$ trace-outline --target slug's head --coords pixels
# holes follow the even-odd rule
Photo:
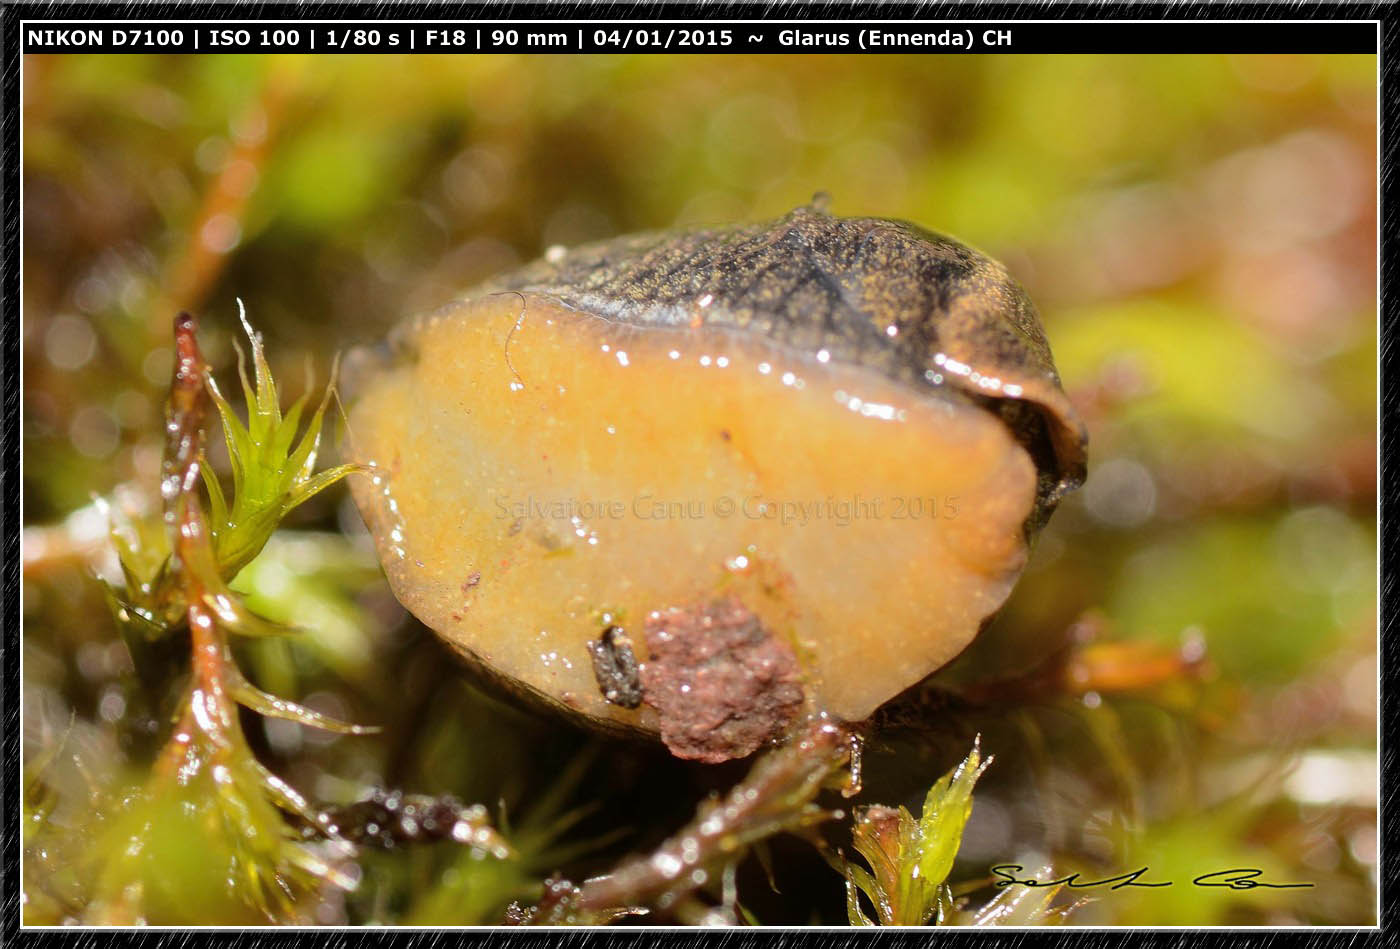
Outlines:
[[[746,755],[810,712],[856,721],[957,654],[1004,602],[1023,566],[1029,545],[1062,495],[1083,480],[1085,434],[1062,390],[1033,306],[1000,265],[958,243],[899,221],[835,218],[814,208],[765,225],[636,236],[554,253],[396,331],[387,358],[362,380],[350,414],[352,454],[376,469],[355,491],[397,595],[424,623],[498,678],[599,724],[658,734],[677,755],[714,761]]]

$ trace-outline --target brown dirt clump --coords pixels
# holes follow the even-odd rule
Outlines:
[[[790,646],[774,635],[735,597],[700,605],[652,612],[645,621],[645,640],[651,658],[640,666],[643,700],[658,712],[662,739],[675,756],[715,763],[749,755],[767,741],[784,734],[802,707],[803,691],[796,658]]]

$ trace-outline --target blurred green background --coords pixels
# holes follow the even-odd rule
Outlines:
[[[955,236],[1004,261],[1039,305],[1066,388],[1091,427],[1090,481],[1057,512],[1007,610],[940,681],[952,689],[1029,676],[1066,649],[1073,659],[1056,689],[930,714],[927,729],[897,728],[871,749],[866,801],[914,802],[978,731],[997,762],[982,781],[954,880],[977,881],[992,863],[1046,861],[1090,874],[1151,866],[1158,879],[1247,865],[1315,887],[1262,892],[1186,887],[1101,893],[1069,919],[1084,924],[1370,924],[1376,917],[1376,58],[1372,56],[191,57],[31,56],[24,61],[24,725],[27,764],[60,747],[44,778],[58,802],[44,820],[77,829],[97,790],[148,765],[175,699],[130,662],[89,570],[111,570],[94,494],[149,508],[155,500],[174,311],[202,313],[205,350],[229,384],[240,297],[292,396],[310,364],[323,382],[334,354],[547,249],[641,229],[775,217],[827,190],[835,214],[897,216]],[[376,738],[344,738],[249,718],[249,736],[263,761],[316,800],[349,801],[376,785],[504,804],[540,836],[533,864],[499,872],[436,847],[373,857],[353,895],[324,899],[310,915],[321,922],[495,922],[502,907],[555,867],[585,876],[673,831],[703,794],[743,772],[685,767],[648,748],[598,741],[579,759],[580,733],[482,695],[388,593],[349,498],[341,488],[309,503],[237,582],[255,607],[308,629],[298,640],[241,647],[240,662],[263,689],[387,730]],[[751,859],[740,875],[740,895],[763,923],[845,922],[841,882],[805,844],[778,841],[771,856],[778,894]],[[82,919],[84,885],[58,848],[26,854],[27,921]],[[204,903],[176,888],[164,913],[200,916]]]

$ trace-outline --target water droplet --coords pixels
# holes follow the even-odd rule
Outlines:
[[[657,854],[653,859],[653,864],[662,875],[668,879],[676,877],[683,870],[683,863],[672,854]]]

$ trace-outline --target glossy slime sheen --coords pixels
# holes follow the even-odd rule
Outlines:
[[[356,375],[347,433],[351,453],[374,470],[352,485],[395,593],[409,610],[463,654],[503,681],[599,724],[659,734],[677,755],[713,761],[744,755],[782,732],[801,709],[855,722],[953,658],[1004,603],[1024,565],[1030,542],[1063,494],[1083,480],[1085,435],[1061,389],[1034,308],[1000,265],[955,242],[900,221],[840,218],[806,207],[767,225],[629,237],[551,255],[400,328]],[[633,687],[601,678],[636,665],[597,647],[606,629],[608,648],[636,649],[643,702],[618,703]]]

